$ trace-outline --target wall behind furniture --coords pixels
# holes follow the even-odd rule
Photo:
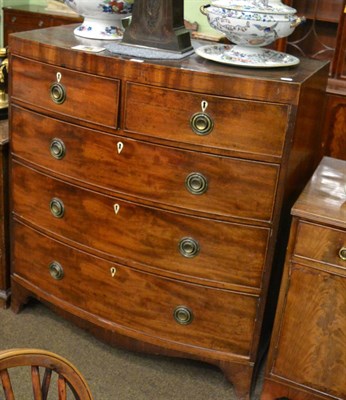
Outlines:
[[[200,25],[198,31],[208,34],[213,35],[218,35],[216,31],[210,27],[206,16],[203,15],[200,11],[200,7],[211,2],[207,0],[184,0],[184,18],[191,22],[196,22]]]
[[[199,31],[206,34],[211,35],[217,35],[215,30],[210,27],[207,20],[207,17],[200,13],[200,7],[203,5],[208,4],[208,0],[184,0],[184,15],[187,20],[191,22],[197,22],[199,26]],[[25,5],[29,4],[34,5],[46,5],[48,0],[0,0],[1,14],[1,30],[0,37],[1,47],[3,44],[3,22],[2,7],[9,6]]]

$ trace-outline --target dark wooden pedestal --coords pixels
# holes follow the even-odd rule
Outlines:
[[[189,31],[184,27],[183,8],[183,0],[143,0],[134,4],[132,19],[131,25],[126,29],[122,43],[126,44],[135,45],[171,51],[180,53],[184,53],[192,49]]]

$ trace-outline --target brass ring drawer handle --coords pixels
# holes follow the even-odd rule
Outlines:
[[[346,247],[342,247],[339,251],[339,257],[342,259],[340,260],[346,261]]]
[[[53,102],[60,105],[61,104],[66,100],[66,90],[64,86],[60,83],[58,82],[54,82],[50,87],[50,95]]]
[[[56,198],[53,198],[50,202],[50,210],[53,216],[57,218],[61,218],[63,217],[65,212],[65,208],[63,203],[60,199]]]
[[[61,159],[65,156],[66,152],[66,148],[64,143],[61,139],[55,138],[51,140],[50,147],[50,152],[53,158],[60,160]]]
[[[56,280],[60,280],[63,279],[64,275],[64,271],[60,263],[53,261],[49,266],[49,272],[52,278]]]
[[[198,242],[194,239],[189,237],[184,237],[186,238],[181,239],[179,243],[179,251],[181,255],[187,258],[192,258],[198,255],[200,251],[200,247]]]
[[[193,320],[194,317],[192,312],[188,307],[182,306],[177,306],[174,310],[173,315],[176,322],[182,325],[186,325],[190,324]]]
[[[202,174],[197,172],[193,172],[188,175],[185,180],[185,185],[187,189],[191,194],[200,195],[205,193],[208,189],[208,181],[206,177]]]
[[[207,135],[212,132],[212,131],[214,127],[214,123],[211,117],[207,113],[203,112],[199,112],[192,115],[192,116],[190,120],[190,125],[192,129],[196,134],[201,135]]]

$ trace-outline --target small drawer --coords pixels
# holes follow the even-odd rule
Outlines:
[[[11,61],[12,89],[12,100],[15,104],[16,100],[27,103],[27,106],[39,107],[64,116],[77,119],[79,123],[85,124],[91,123],[117,129],[119,94],[120,81],[79,72],[26,59],[13,56]]]
[[[260,288],[270,230],[265,228],[222,222],[211,219],[194,217],[145,206],[104,195],[68,184],[13,162],[12,174],[13,182],[13,211],[20,218],[66,241],[78,243],[86,249],[93,249],[121,262],[166,274],[173,275],[185,280],[195,280],[223,285],[233,285]]]
[[[126,101],[124,125],[125,130],[178,142],[182,142],[215,149],[230,150],[248,154],[253,157],[257,155],[281,157],[283,149],[288,117],[288,106],[261,102],[241,100],[166,89],[131,83],[127,83],[126,90]]]
[[[86,182],[111,192],[127,194],[172,206],[224,216],[271,221],[279,169],[277,165],[254,162],[167,147],[105,134],[59,121],[13,106],[12,111],[12,150],[17,156],[62,175]]]
[[[301,257],[339,267],[342,267],[346,269],[346,231],[335,229],[304,222],[300,222],[298,228],[295,250],[294,251],[294,256]]]
[[[129,329],[128,335],[136,331],[137,335],[171,341],[188,346],[196,346],[200,349],[208,349],[249,357],[256,317],[257,297],[223,290],[219,290],[164,278],[112,263],[65,245],[20,224],[16,223],[14,227],[14,280],[18,276],[37,288],[38,294],[44,293],[52,303],[62,301],[69,306],[71,311],[86,312],[89,318],[99,322],[101,319],[112,325],[112,329]]]

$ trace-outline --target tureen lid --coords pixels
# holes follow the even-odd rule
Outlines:
[[[211,5],[217,7],[247,12],[252,12],[272,14],[295,14],[297,11],[293,8],[281,3],[280,0],[221,0],[214,0]]]

